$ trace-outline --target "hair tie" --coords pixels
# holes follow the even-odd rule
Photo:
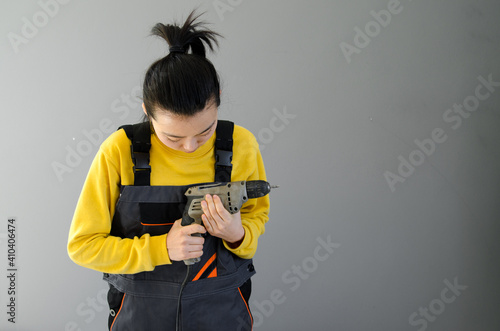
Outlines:
[[[169,47],[169,52],[172,53],[185,53],[185,51],[183,47],[181,46],[176,45],[174,46]]]

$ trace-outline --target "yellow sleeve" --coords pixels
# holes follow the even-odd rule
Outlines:
[[[120,165],[108,155],[112,145],[116,146],[116,141],[121,135],[126,137],[124,133],[117,132],[108,138],[108,143],[104,143],[94,159],[80,195],[70,229],[67,248],[70,258],[79,265],[103,272],[110,273],[134,273],[153,270],[158,265],[171,264],[166,247],[166,235],[156,236],[144,235],[140,238],[124,239],[110,235],[111,226],[116,204],[120,193]],[[112,139],[115,143],[109,143]],[[115,151],[113,155],[119,153]]]
[[[248,131],[238,126],[235,126],[235,132],[233,148],[234,152],[232,181],[246,180],[267,180],[263,160],[255,137]],[[242,206],[241,213],[242,224],[245,231],[245,235],[240,245],[235,248],[231,248],[225,241],[224,244],[227,249],[236,255],[242,258],[249,259],[253,257],[257,249],[259,236],[265,232],[265,225],[269,219],[268,215],[270,206],[269,194],[267,196],[255,199],[251,199]]]

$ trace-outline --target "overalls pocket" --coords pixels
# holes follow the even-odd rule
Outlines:
[[[240,287],[238,289],[241,299],[245,305],[248,314],[243,314],[241,318],[238,318],[238,325],[237,330],[242,330],[249,331],[253,330],[253,317],[250,310],[249,305],[249,300],[251,292],[251,278]]]
[[[148,233],[153,236],[156,235],[161,235],[168,232],[176,220],[182,217],[182,210],[178,203],[143,202],[139,203],[140,218],[140,222],[143,227],[143,233]]]
[[[113,285],[109,284],[110,288],[107,296],[109,308],[108,327],[108,329],[111,329],[111,325],[112,327],[114,321],[118,314],[123,303],[124,295],[125,294],[117,290]]]
[[[120,307],[116,314],[114,321],[110,325],[110,331],[137,331],[141,330],[148,331],[154,331],[175,330],[176,314],[175,308],[177,303],[177,298],[158,298],[125,293]]]
[[[184,298],[182,306],[182,325],[184,330],[193,330],[210,331],[214,330],[221,331],[232,331],[236,330],[247,331],[251,331],[253,323],[252,316],[247,302],[239,288],[232,288],[223,292],[215,293],[211,295],[207,295],[189,298]]]

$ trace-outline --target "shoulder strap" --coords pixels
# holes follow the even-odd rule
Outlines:
[[[151,137],[150,122],[137,123],[139,124],[121,126],[119,129],[124,129],[128,137],[131,141],[131,154],[133,163],[134,179],[134,186],[150,186],[150,179],[151,167],[149,163],[150,162],[149,153],[151,146]]]
[[[229,121],[219,120],[217,126],[216,130],[215,151],[215,182],[230,182],[231,180],[232,163],[233,147],[233,139],[234,123]]]
[[[124,125],[119,128],[124,130],[131,141],[131,154],[134,165],[133,169],[134,173],[134,186],[149,186],[151,170],[149,154],[151,146],[151,134],[149,121],[132,125]],[[215,152],[215,182],[231,182],[233,146],[233,139],[234,123],[229,121],[219,120],[216,129]]]

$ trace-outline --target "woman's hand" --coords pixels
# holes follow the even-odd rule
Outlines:
[[[211,195],[207,194],[204,201],[200,202],[204,213],[202,219],[206,229],[212,236],[218,237],[224,240],[232,247],[238,247],[245,235],[245,231],[242,225],[240,212],[233,214],[231,214],[225,209],[221,200],[217,195]]]
[[[181,226],[181,219],[178,219],[173,225],[168,233],[166,242],[168,254],[171,261],[178,261],[201,257],[203,253],[204,238],[202,237],[190,236],[195,233],[205,233],[206,229],[202,226],[198,224],[193,224],[186,226]]]

